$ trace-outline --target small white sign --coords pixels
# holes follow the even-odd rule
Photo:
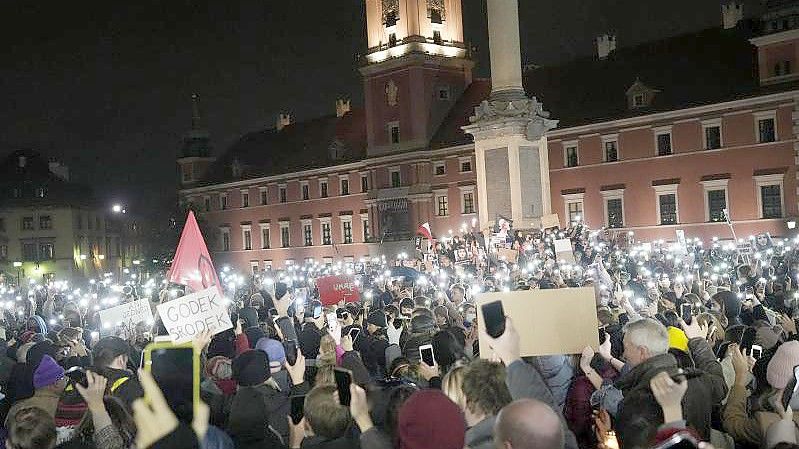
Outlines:
[[[217,287],[213,286],[205,290],[195,293],[158,305],[157,309],[164,325],[175,343],[179,344],[190,341],[197,335],[206,330],[211,331],[215,335],[233,327],[226,305],[226,301],[221,296]]]
[[[135,327],[138,323],[142,322],[149,324],[153,324],[153,316],[148,299],[141,299],[136,301],[123,304],[107,309],[98,311],[101,322],[104,335],[121,326],[131,328]]]
[[[554,247],[556,255],[558,260],[565,260],[568,262],[573,262],[575,261],[572,248],[571,239],[567,238],[562,239],[558,239],[554,241]]]

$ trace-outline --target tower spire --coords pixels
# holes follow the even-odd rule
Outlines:
[[[191,130],[200,130],[200,119],[201,121],[199,106],[199,94],[193,92],[191,96],[192,106],[192,123]]]

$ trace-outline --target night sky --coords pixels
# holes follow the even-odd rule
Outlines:
[[[190,125],[192,91],[200,93],[202,110],[217,155],[245,132],[273,126],[278,112],[290,112],[296,120],[333,113],[336,97],[350,97],[356,105],[362,103],[361,84],[354,57],[366,48],[362,0],[240,0],[105,0],[53,1],[3,0],[0,9],[0,99],[0,155],[21,147],[34,149],[67,162],[75,180],[93,184],[103,201],[122,201],[136,214],[149,215],[171,208],[177,183],[175,158],[183,134]],[[720,0],[520,0],[523,63],[549,65],[593,53],[593,37],[610,29],[617,33],[620,47],[715,26],[721,24]],[[464,0],[465,38],[478,48],[478,76],[489,76],[484,0]],[[746,0],[747,13],[752,13],[759,0]]]

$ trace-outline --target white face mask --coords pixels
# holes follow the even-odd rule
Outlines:
[[[470,323],[475,321],[476,317],[476,313],[469,312],[471,313],[465,313],[464,321]]]

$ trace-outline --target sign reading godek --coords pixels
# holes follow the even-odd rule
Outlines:
[[[217,287],[213,286],[207,289],[158,305],[157,309],[164,325],[175,343],[181,343],[190,341],[197,335],[207,330],[215,335],[233,327],[224,300],[220,295]]]

